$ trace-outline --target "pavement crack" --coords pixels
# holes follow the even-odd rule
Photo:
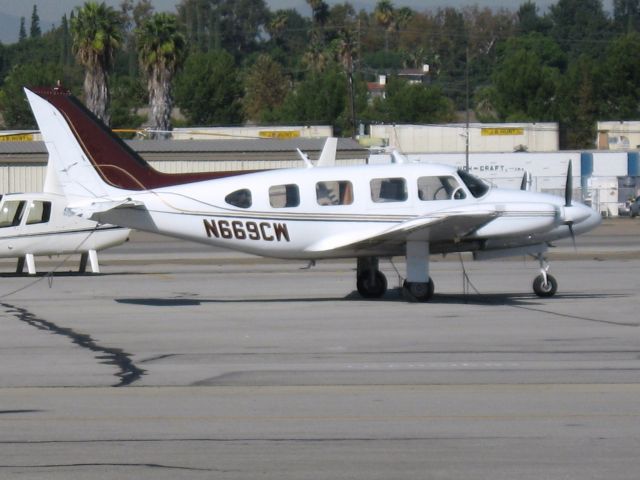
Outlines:
[[[149,463],[70,463],[66,464],[48,464],[26,465],[0,465],[0,469],[5,468],[5,469],[26,468],[30,469],[49,468],[62,468],[85,467],[101,467],[105,466],[110,467],[116,467],[151,468],[177,470],[198,471],[214,471],[213,469],[190,467],[177,466]]]
[[[0,305],[5,308],[5,312],[25,323],[40,330],[47,331],[67,338],[80,347],[96,353],[95,358],[99,360],[101,364],[115,365],[118,369],[116,375],[121,380],[113,387],[117,387],[129,385],[142,377],[147,371],[136,366],[131,358],[131,354],[125,352],[121,349],[103,346],[97,343],[90,335],[77,332],[70,328],[62,327],[50,321],[38,317],[26,309],[7,303],[1,303]]]

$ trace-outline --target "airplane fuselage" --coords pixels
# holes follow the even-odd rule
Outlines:
[[[357,242],[379,236],[403,223],[428,217],[491,211],[494,215],[490,222],[470,231],[459,231],[459,238],[441,238],[437,231],[423,230],[416,234],[418,239],[431,242],[431,253],[495,249],[543,243],[571,236],[565,222],[564,199],[550,195],[520,191],[470,187],[455,169],[446,166],[410,164],[399,165],[334,167],[269,171],[138,192],[126,192],[127,198],[144,203],[145,209],[112,210],[96,215],[102,221],[165,234],[193,241],[269,257],[310,259],[367,255],[400,255],[404,253],[403,242],[372,242],[369,246]],[[580,233],[596,226],[600,220],[599,215],[587,206],[576,204],[571,207],[579,221],[574,222],[574,233]],[[357,244],[357,248],[349,249],[349,244]]]

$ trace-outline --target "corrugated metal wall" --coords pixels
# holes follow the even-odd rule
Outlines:
[[[0,193],[7,193],[36,192],[41,191],[44,183],[46,169],[46,165],[25,163],[17,164],[0,164]]]

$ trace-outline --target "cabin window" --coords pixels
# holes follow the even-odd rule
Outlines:
[[[483,196],[489,191],[490,187],[485,181],[463,170],[458,170],[458,174],[469,190],[474,197],[478,198]]]
[[[326,181],[316,183],[316,192],[318,204],[323,206],[334,205],[349,205],[353,203],[353,187],[350,181]]]
[[[252,198],[251,191],[247,189],[241,189],[228,194],[225,198],[226,203],[239,208],[247,208],[251,207],[252,203]]]
[[[51,209],[51,202],[39,201],[31,201],[26,223],[28,225],[43,223],[47,223],[50,219]]]
[[[0,213],[0,228],[7,227],[17,226],[21,223],[22,216],[26,202],[24,201],[6,201],[2,206]]]
[[[377,203],[392,202],[402,202],[407,200],[407,188],[405,178],[379,178],[371,180],[370,184],[372,201]]]
[[[419,199],[423,201],[446,200],[455,199],[453,200],[458,200],[466,198],[466,193],[454,176],[435,176],[433,177],[422,177],[418,178],[418,193]]]
[[[269,198],[271,207],[276,208],[287,208],[299,206],[300,202],[299,187],[294,184],[288,184],[282,185],[271,186],[269,189]]]

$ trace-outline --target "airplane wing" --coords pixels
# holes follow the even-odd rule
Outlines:
[[[403,222],[384,231],[357,237],[351,235],[330,237],[314,244],[307,250],[315,253],[327,251],[335,252],[341,250],[355,251],[360,250],[368,250],[376,247],[395,246],[403,244],[409,241],[427,241],[431,243],[448,241],[455,242],[460,241],[497,217],[500,213],[493,210],[477,210],[475,211],[453,212],[441,212],[427,216],[420,217]]]

